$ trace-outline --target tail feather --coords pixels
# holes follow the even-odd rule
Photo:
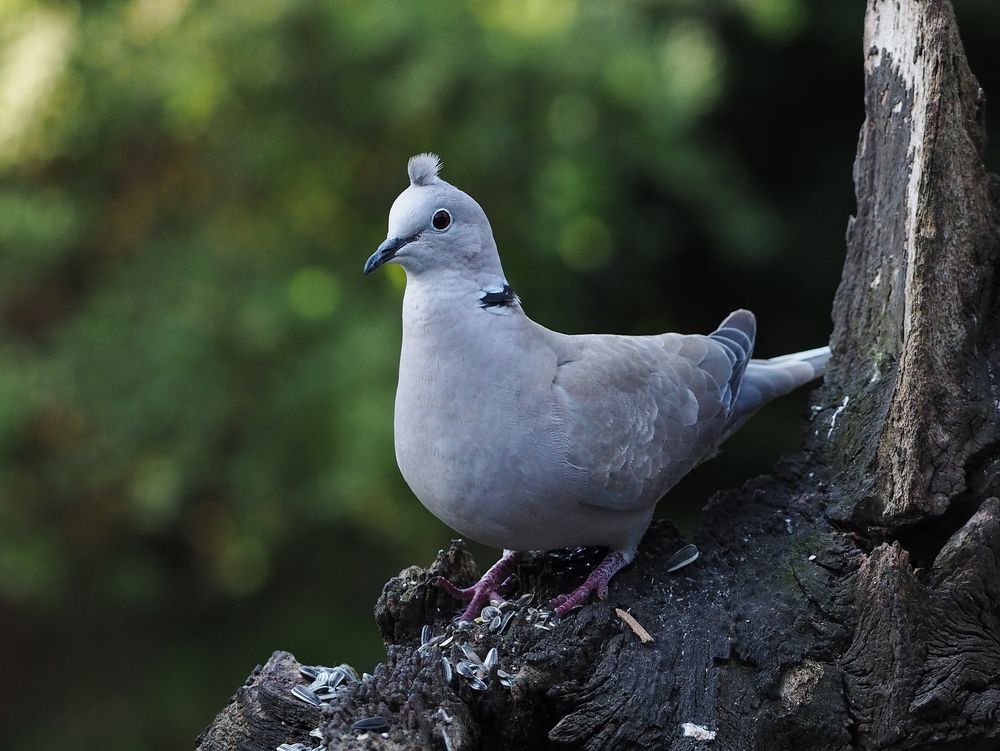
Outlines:
[[[815,364],[819,369],[816,375],[818,378],[825,370],[825,366],[830,357],[831,353],[829,346],[826,346],[758,361],[756,362],[771,363],[777,363],[799,361],[809,362]]]
[[[830,347],[823,347],[767,359],[753,359],[747,365],[726,433],[730,434],[740,426],[755,412],[769,402],[823,375],[830,356]]]
[[[709,337],[723,346],[728,352],[733,365],[732,372],[729,382],[728,406],[730,410],[737,404],[745,369],[751,360],[756,335],[756,321],[754,315],[748,310],[740,309],[730,314]]]

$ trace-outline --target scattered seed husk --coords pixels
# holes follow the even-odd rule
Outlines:
[[[324,682],[333,683],[338,683],[343,680],[348,680],[356,683],[358,679],[356,671],[349,665],[343,664],[336,667],[330,667],[318,665],[312,666],[300,666],[300,673],[305,677],[315,680],[323,674],[328,675]]]
[[[309,687],[310,691],[317,692],[330,688],[334,688],[328,682],[329,678],[329,674],[325,673],[321,673]]]
[[[507,629],[516,616],[516,611],[511,611],[506,613],[503,617],[499,627],[496,632],[501,635],[507,630]]]
[[[475,677],[476,671],[476,665],[468,660],[463,660],[456,665],[456,671],[464,677],[469,678]]]
[[[490,649],[482,665],[488,670],[492,670],[498,663],[499,659],[498,651],[495,647]]]
[[[484,622],[489,622],[495,617],[500,615],[500,609],[492,604],[483,608],[480,614],[480,616]]]
[[[305,686],[301,685],[296,685],[291,690],[292,695],[304,702],[305,702],[314,706],[320,706],[322,703],[320,699],[312,690]]]
[[[498,614],[491,619],[489,626],[489,631],[492,633],[497,631],[500,627],[502,623],[502,617]]]
[[[473,690],[482,691],[486,690],[488,687],[488,683],[478,677],[474,677],[469,680],[469,685]]]
[[[453,676],[451,664],[447,658],[447,657],[442,656],[440,662],[445,684],[451,684]]]
[[[448,646],[453,642],[454,638],[454,634],[448,636],[440,643],[440,647],[444,648]]]
[[[351,731],[364,731],[369,732],[374,731],[376,732],[388,728],[388,722],[384,717],[378,716],[374,716],[356,720],[351,726]]]
[[[445,634],[441,634],[434,636],[430,636],[425,642],[424,639],[426,632],[422,631],[421,638],[422,643],[418,650],[419,654],[426,654],[434,647],[438,645],[445,640],[446,636]],[[426,625],[424,629],[428,628]]]
[[[433,635],[433,627],[429,624],[425,624],[421,630],[421,634],[420,641],[422,646],[426,645],[429,642]]]
[[[683,568],[692,563],[698,558],[699,552],[696,546],[688,544],[671,556],[668,560],[666,569],[668,573],[676,571]]]
[[[302,665],[299,669],[301,675],[312,680],[311,686],[298,685],[290,690],[298,699],[318,707],[336,697],[336,689],[346,681],[354,683],[358,682],[358,675],[350,665],[344,664],[336,667],[329,667],[318,665]]]
[[[462,644],[460,649],[467,659],[479,665],[484,664],[475,651],[469,644]]]

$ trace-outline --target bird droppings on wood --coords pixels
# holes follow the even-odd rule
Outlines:
[[[684,737],[690,737],[702,741],[713,741],[716,737],[716,731],[710,730],[704,726],[689,722],[684,722],[681,726]]]
[[[782,675],[779,685],[779,694],[783,702],[790,706],[799,705],[808,699],[816,685],[824,673],[823,665],[813,660],[805,660],[800,664],[792,667]]]

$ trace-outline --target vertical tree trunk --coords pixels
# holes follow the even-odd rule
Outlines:
[[[986,487],[996,488],[996,468],[984,466],[1000,447],[1000,411],[996,401],[1000,363],[995,310],[995,271],[998,241],[996,198],[980,159],[985,143],[985,95],[968,68],[950,4],[926,0],[869,3],[865,27],[866,121],[861,132],[855,169],[858,214],[849,221],[844,275],[834,303],[833,346],[837,355],[826,382],[825,399],[844,406],[825,456],[846,471],[837,476],[839,516],[863,527],[883,527],[889,534],[952,513],[968,517],[980,503]],[[865,472],[849,471],[861,464]]]
[[[459,545],[441,554],[429,571],[412,567],[387,584],[375,613],[387,647],[387,662],[358,682],[347,677],[322,711],[322,729],[331,748],[838,749],[989,749],[1000,745],[1000,500],[1000,312],[997,298],[1000,227],[996,182],[982,167],[984,96],[966,63],[950,4],[945,0],[870,0],[865,25],[866,114],[854,169],[858,214],[849,222],[844,276],[834,303],[833,359],[810,423],[804,452],[739,490],[719,494],[709,503],[696,541],[703,556],[678,574],[666,574],[666,560],[683,543],[668,523],[654,523],[633,566],[614,580],[609,601],[590,604],[551,628],[525,605],[510,606],[511,619],[458,629],[449,621],[455,604],[427,583],[437,573],[472,581],[474,565]],[[321,715],[289,694],[289,687],[302,681],[290,656],[279,652],[237,695],[200,739],[200,749],[274,749],[276,738],[318,745],[308,734]],[[534,556],[521,567],[519,592],[553,593],[581,575],[577,557]],[[499,665],[485,672],[485,689],[464,674],[477,670],[463,646],[483,659],[496,646]],[[644,645],[614,609],[627,609],[655,640]]]

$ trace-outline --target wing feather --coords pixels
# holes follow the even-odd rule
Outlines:
[[[617,510],[638,510],[651,506],[701,460],[715,451],[736,398],[743,372],[753,347],[753,317],[744,310],[730,315],[717,332],[709,336],[670,334],[646,337],[591,336],[571,337],[573,354],[559,367],[553,384],[565,406],[567,462],[588,472],[592,491],[580,502]]]

